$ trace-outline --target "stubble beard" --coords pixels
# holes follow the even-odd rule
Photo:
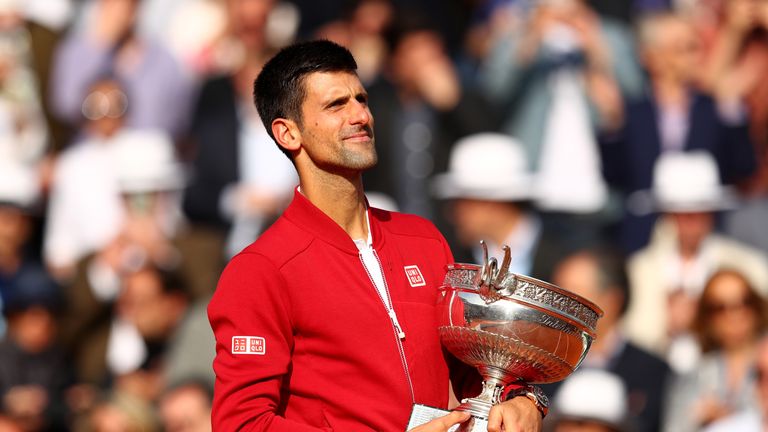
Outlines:
[[[364,152],[350,149],[347,145],[343,144],[340,150],[339,157],[340,165],[346,168],[354,170],[366,170],[375,166],[378,160],[378,156],[375,147],[373,138],[370,145],[370,149]]]
[[[349,132],[343,132],[339,139],[340,144],[339,153],[339,165],[347,169],[363,171],[371,168],[375,166],[378,160],[375,144],[375,138],[371,127],[366,127],[370,137],[370,143],[366,144],[369,148],[353,148],[363,146],[363,144],[354,144],[345,142],[342,136],[348,136]]]

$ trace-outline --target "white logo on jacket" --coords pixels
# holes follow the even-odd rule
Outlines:
[[[251,336],[233,336],[232,339],[231,354],[238,354],[264,355],[266,351],[265,339],[263,337]]]
[[[426,284],[425,280],[418,266],[414,265],[406,266],[403,268],[405,272],[411,287],[416,287],[425,286]]]

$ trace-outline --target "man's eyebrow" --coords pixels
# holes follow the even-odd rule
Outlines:
[[[337,105],[346,103],[350,98],[350,96],[348,95],[341,95],[343,96],[334,97],[324,104],[324,108],[328,108]]]

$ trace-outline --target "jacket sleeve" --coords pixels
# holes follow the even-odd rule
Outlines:
[[[290,307],[285,280],[271,261],[261,255],[252,253],[241,253],[234,258],[224,271],[208,309],[208,315],[216,340],[216,355],[213,366],[216,378],[212,418],[213,430],[225,432],[238,430],[249,431],[290,431],[305,432],[331,429],[318,429],[290,421],[278,415],[282,406],[281,393],[284,378],[290,369],[293,338]],[[251,350],[251,341],[262,341],[261,347]]]

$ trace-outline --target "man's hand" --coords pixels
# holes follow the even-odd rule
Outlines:
[[[435,419],[434,419],[429,422],[409,430],[409,432],[445,432],[454,425],[467,421],[470,417],[469,413],[461,411],[453,411],[446,415]]]
[[[488,432],[501,432],[502,430],[506,432],[540,432],[542,425],[542,418],[539,411],[533,402],[528,398],[524,396],[519,396],[501,403],[492,407],[489,415],[488,424]]]

